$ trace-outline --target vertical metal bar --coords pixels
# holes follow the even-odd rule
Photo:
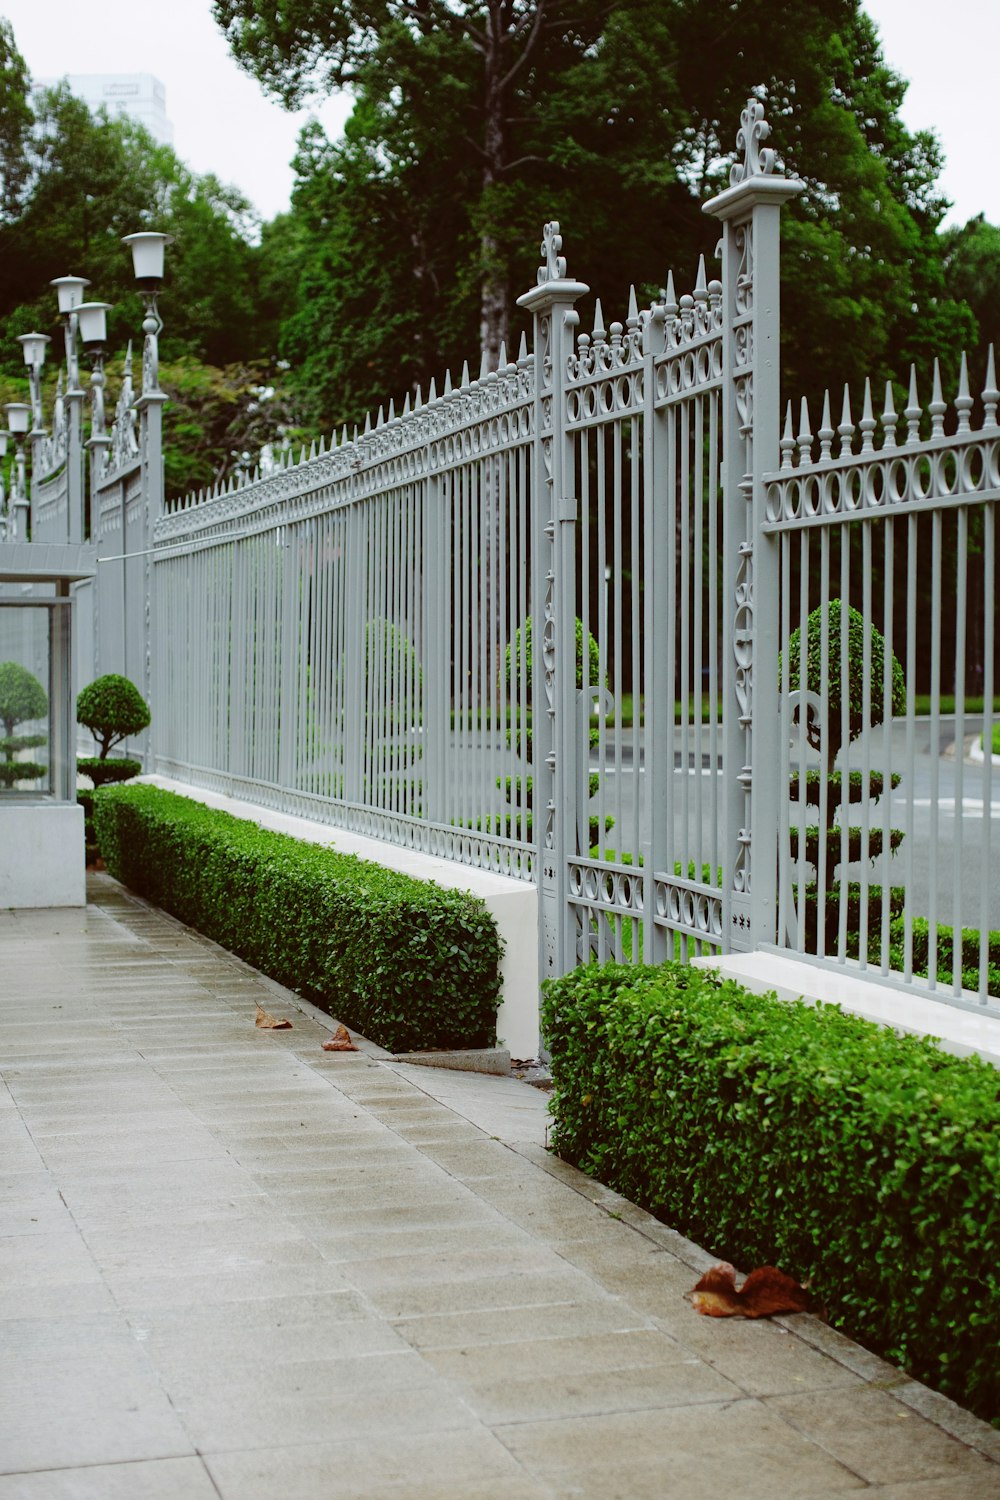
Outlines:
[[[681,830],[679,844],[682,854],[682,875],[687,879],[692,877],[690,817],[691,813],[692,731],[690,708],[691,689],[690,672],[691,645],[690,554],[691,523],[690,478],[690,404],[686,398],[680,404],[680,708],[681,776],[680,780]]]
[[[908,984],[913,980],[913,899],[915,738],[915,686],[917,666],[916,631],[916,616],[918,596],[917,570],[918,550],[918,517],[911,512],[908,517],[907,534],[906,639],[906,680],[907,686],[905,764],[906,808],[906,827],[904,843],[905,859],[904,941],[904,978]]]
[[[719,425],[719,392],[713,391],[709,398],[709,531],[708,535],[709,613],[709,727],[710,791],[709,814],[710,831],[709,852],[712,886],[721,883],[720,854],[719,761],[721,750],[719,715],[720,666],[719,651],[722,634],[718,580],[718,561],[720,553],[719,509],[721,492],[720,476]]]
[[[839,626],[839,664],[838,679],[840,686],[840,751],[841,773],[839,889],[838,930],[838,962],[843,964],[847,955],[848,918],[849,914],[849,807],[843,800],[844,790],[849,783],[850,773],[850,698],[851,672],[849,627],[850,623],[850,544],[849,528],[842,527],[840,564],[841,568]]]
[[[642,674],[643,640],[640,625],[640,587],[642,575],[640,549],[640,455],[641,429],[639,415],[633,414],[630,419],[630,543],[629,547],[631,616],[630,621],[632,713],[632,777],[633,785],[632,822],[630,833],[630,853],[632,865],[639,866],[641,845],[641,813],[645,791],[645,773],[642,766],[642,739],[640,728],[642,713]],[[635,946],[636,932],[633,926],[631,960],[638,963],[642,956]]]
[[[864,621],[862,660],[862,711],[861,800],[859,804],[860,846],[859,962],[862,970],[867,969],[869,936],[870,846],[869,824],[870,820],[871,742],[873,733],[871,708],[872,700],[871,637],[874,623],[872,613],[872,522],[866,518],[862,523],[862,613]],[[844,785],[845,810],[849,805],[849,787]],[[882,869],[886,869],[890,850],[886,847]]]
[[[883,521],[884,552],[883,563],[883,635],[884,641],[882,699],[882,714],[884,729],[884,760],[881,817],[883,849],[883,889],[880,928],[880,971],[883,976],[889,973],[889,961],[892,890],[890,839],[891,835],[892,785],[894,773],[893,696],[894,629],[895,519],[890,514]]]
[[[703,578],[705,566],[703,529],[705,504],[704,473],[704,404],[702,395],[696,395],[692,401],[694,474],[693,479],[693,514],[692,645],[693,649],[692,682],[694,699],[692,720],[693,728],[694,824],[693,856],[695,861],[694,878],[701,882],[705,877],[703,785],[704,779],[704,746],[703,739],[704,693],[702,641],[704,632],[703,601]]]
[[[929,870],[935,872],[938,865],[940,838],[939,764],[940,736],[942,579],[942,513],[935,509],[931,519],[932,536],[931,549],[931,649],[930,759],[930,819]],[[933,990],[937,988],[937,925],[938,917],[937,882],[932,873],[928,888],[928,981]]]
[[[964,781],[966,596],[968,557],[968,508],[958,507],[955,594],[955,653],[954,676],[955,724],[955,773],[954,902],[951,917],[953,936],[953,963],[952,980],[953,994],[959,995],[962,988],[963,924],[962,895],[964,812]],[[984,819],[989,820],[990,810],[984,804]]]
[[[985,877],[992,869],[991,853],[993,810],[993,756],[994,640],[996,625],[994,614],[988,604],[995,599],[996,502],[988,502],[983,509],[983,598],[984,603],[983,636],[983,738],[984,756],[982,786],[983,813],[982,828],[982,869]],[[984,878],[981,883],[979,962],[979,1001],[987,1005],[990,919],[990,898],[994,881]]]

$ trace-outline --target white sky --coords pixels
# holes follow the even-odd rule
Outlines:
[[[20,49],[33,76],[48,77],[72,73],[151,73],[164,83],[177,153],[198,173],[211,172],[241,188],[266,219],[287,208],[293,179],[289,165],[304,115],[290,115],[264,97],[258,85],[235,65],[211,16],[210,0],[41,0],[0,0],[0,12],[10,20]],[[946,7],[933,0],[867,0],[866,7],[877,23],[888,63],[912,83],[902,113],[909,128],[934,128],[943,142],[947,161],[941,184],[955,204],[948,221],[960,223],[982,211],[991,222],[1000,223],[1000,184],[991,105],[1000,64],[1000,0],[950,0]],[[351,102],[340,96],[315,110],[330,134],[338,134]]]

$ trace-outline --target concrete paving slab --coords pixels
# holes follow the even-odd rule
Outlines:
[[[710,1254],[545,1152],[546,1095],[518,1080],[409,1066],[359,1037],[359,1054],[323,1054],[331,1018],[99,876],[86,913],[0,913],[0,973],[18,978],[0,988],[0,1377],[9,1385],[0,1426],[0,1500],[404,1500],[757,1499],[877,1496],[884,1500],[1000,1500],[1000,1436],[807,1315],[747,1325],[699,1318],[685,1296]],[[256,1004],[293,1020],[290,1032],[255,1029]]]

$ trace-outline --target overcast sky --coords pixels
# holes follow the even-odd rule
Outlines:
[[[290,115],[264,97],[258,85],[235,65],[211,16],[210,0],[50,0],[0,0],[0,12],[11,21],[20,50],[34,76],[49,77],[72,73],[152,73],[164,83],[177,153],[198,173],[210,172],[239,186],[266,219],[287,207],[292,183],[290,162],[304,115]],[[1000,223],[1000,178],[991,109],[1000,63],[1000,0],[950,0],[946,7],[930,0],[869,0],[867,8],[879,27],[887,61],[912,84],[902,113],[909,128],[935,128],[948,158],[941,183],[954,204],[948,222],[962,222],[982,211],[991,222]],[[338,134],[350,106],[343,96],[317,107],[316,112],[330,134]]]

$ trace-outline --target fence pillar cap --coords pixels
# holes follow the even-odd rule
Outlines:
[[[774,176],[756,175],[725,190],[702,205],[702,210],[712,216],[724,221],[747,216],[751,210],[761,205],[779,206],[804,190],[805,184],[799,179]]]
[[[517,298],[517,304],[530,312],[541,311],[558,303],[572,303],[590,291],[589,285],[569,278],[560,278],[540,284]]]

